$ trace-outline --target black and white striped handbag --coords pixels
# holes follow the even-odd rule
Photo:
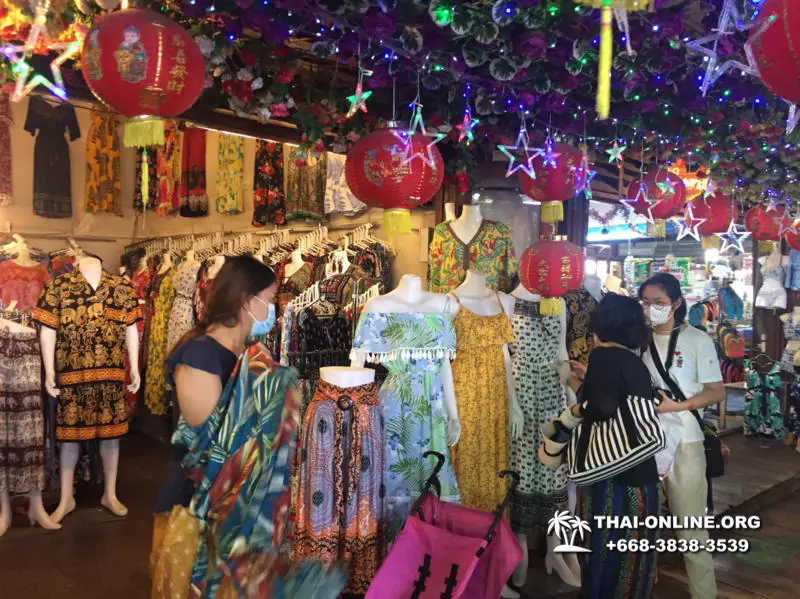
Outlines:
[[[614,416],[605,421],[594,421],[584,420],[573,432],[567,452],[568,478],[577,485],[586,485],[610,478],[639,464],[661,451],[666,445],[666,436],[661,426],[653,399],[629,395],[626,399],[622,400]]]

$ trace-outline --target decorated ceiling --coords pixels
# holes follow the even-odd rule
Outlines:
[[[491,155],[498,144],[512,145],[522,126],[537,144],[549,134],[587,148],[592,163],[611,163],[621,158],[668,166],[681,158],[691,173],[699,169],[749,204],[779,198],[800,199],[800,154],[793,135],[786,134],[791,105],[770,93],[752,62],[754,28],[765,0],[608,0],[614,8],[609,119],[599,120],[596,108],[601,61],[601,10],[604,0],[262,0],[130,0],[125,6],[155,9],[185,27],[195,38],[205,58],[206,80],[200,103],[264,122],[280,120],[296,124],[305,138],[297,156],[332,148],[343,152],[379,119],[409,121],[416,98],[427,127],[448,135],[439,145],[451,176],[465,181],[475,164]],[[118,0],[50,0],[47,13],[47,32],[56,40],[79,38],[99,14],[120,8]],[[33,16],[27,0],[2,0],[0,32],[6,43],[24,42]],[[14,76],[6,66],[5,77],[11,83]]]

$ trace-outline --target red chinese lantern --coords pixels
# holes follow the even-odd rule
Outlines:
[[[796,250],[800,250],[800,233],[795,231],[790,230],[786,233],[785,238],[786,242],[792,249]]]
[[[759,6],[759,13],[754,27],[750,29],[754,58],[759,70],[760,79],[773,93],[789,102],[800,103],[800,59],[796,51],[800,44],[800,4],[794,0],[767,0]]]
[[[399,128],[393,123],[389,123],[389,127],[372,132],[355,143],[348,153],[345,168],[346,181],[353,194],[362,202],[370,206],[384,209],[384,227],[388,233],[407,233],[411,231],[409,210],[430,201],[443,183],[444,167],[441,155],[435,146],[429,147],[430,139],[421,134],[414,134],[408,141],[410,148],[405,145],[405,130]],[[427,164],[429,148],[433,166]],[[415,157],[406,163],[406,156]]]
[[[637,198],[641,182],[645,185],[647,201],[641,200],[633,204],[634,210],[639,214],[648,218],[652,217],[652,222],[648,222],[648,236],[655,238],[664,238],[666,234],[666,220],[678,214],[683,207],[686,200],[686,190],[682,180],[676,175],[668,171],[659,169],[646,174],[642,180],[633,180],[628,189],[628,198]]]
[[[778,241],[780,238],[780,222],[784,215],[785,209],[782,205],[770,211],[765,206],[756,206],[747,211],[744,218],[745,228],[751,235],[753,239],[760,242],[773,241]]]
[[[554,223],[562,221],[564,217],[563,203],[575,196],[578,180],[578,175],[575,171],[581,167],[582,154],[577,148],[563,143],[554,143],[551,150],[554,157],[555,165],[550,163],[546,154],[538,156],[531,162],[535,175],[535,180],[522,170],[518,171],[518,181],[522,192],[530,198],[541,203],[541,221],[547,223]]]
[[[189,32],[175,22],[159,13],[143,9],[128,9],[104,15],[97,19],[86,36],[83,47],[82,60],[84,77],[93,94],[103,103],[127,117],[124,140],[126,147],[141,147],[164,144],[164,118],[177,116],[192,106],[202,93],[205,73],[202,53]]]
[[[557,315],[561,313],[561,297],[569,291],[580,288],[584,274],[584,255],[579,247],[567,241],[565,236],[546,236],[525,250],[521,258],[519,268],[520,283],[529,291],[541,295],[540,311],[542,315]]]
[[[705,199],[699,197],[692,202],[692,214],[696,220],[705,220],[697,226],[697,232],[701,235],[703,247],[707,249],[717,247],[719,238],[713,234],[726,232],[730,224],[738,218],[738,210],[735,202],[729,196],[717,191],[715,194]],[[690,219],[686,223],[689,227],[694,227],[694,222]]]

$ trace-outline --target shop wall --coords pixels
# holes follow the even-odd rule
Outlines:
[[[70,219],[46,219],[33,214],[32,201],[34,176],[49,176],[46,171],[34,173],[33,159],[35,138],[23,129],[29,102],[25,99],[18,103],[11,103],[13,123],[11,128],[12,172],[14,200],[12,205],[0,208],[0,231],[23,234],[28,240],[30,245],[48,251],[64,248],[66,244],[62,236],[73,235],[86,250],[101,257],[107,270],[116,270],[124,246],[140,239],[165,235],[198,234],[221,231],[237,232],[260,231],[251,226],[252,210],[252,185],[254,165],[255,139],[245,137],[244,213],[237,215],[220,215],[213,211],[213,200],[217,174],[217,153],[218,133],[208,131],[206,164],[208,189],[212,207],[209,216],[203,218],[161,217],[152,214],[138,215],[132,210],[133,203],[136,157],[134,149],[121,148],[121,190],[122,216],[85,212],[84,205],[88,139],[93,104],[74,103],[81,134],[80,139],[70,143],[72,205],[74,216]],[[427,236],[427,228],[435,226],[434,210],[416,210],[412,215],[413,233],[395,237],[391,240],[397,251],[393,273],[394,282],[405,272],[425,276],[427,265],[422,259],[420,235]],[[375,236],[384,237],[380,229],[382,210],[372,210],[357,218],[334,216],[327,225],[331,228],[330,237],[335,239],[351,228],[367,222],[375,223]],[[294,222],[288,227],[298,234],[316,227],[315,223]]]

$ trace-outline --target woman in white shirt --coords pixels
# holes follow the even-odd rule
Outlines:
[[[703,408],[719,403],[724,397],[725,391],[715,345],[710,336],[706,333],[685,324],[687,309],[678,280],[670,274],[659,273],[646,281],[639,289],[639,297],[653,330],[653,339],[660,363],[685,397],[685,401],[677,401],[662,391],[659,413],[673,413],[679,417],[667,426],[680,426],[680,442],[675,455],[672,470],[663,482],[670,512],[677,517],[705,516],[708,490],[703,432],[692,410],[696,410],[702,415]],[[692,599],[714,599],[717,595],[711,552],[683,553]],[[667,390],[671,387],[662,378],[649,348],[642,357],[657,388]],[[684,530],[676,532],[679,539],[698,539],[702,544],[708,537],[707,530]],[[672,355],[668,356],[672,334],[676,335]]]

